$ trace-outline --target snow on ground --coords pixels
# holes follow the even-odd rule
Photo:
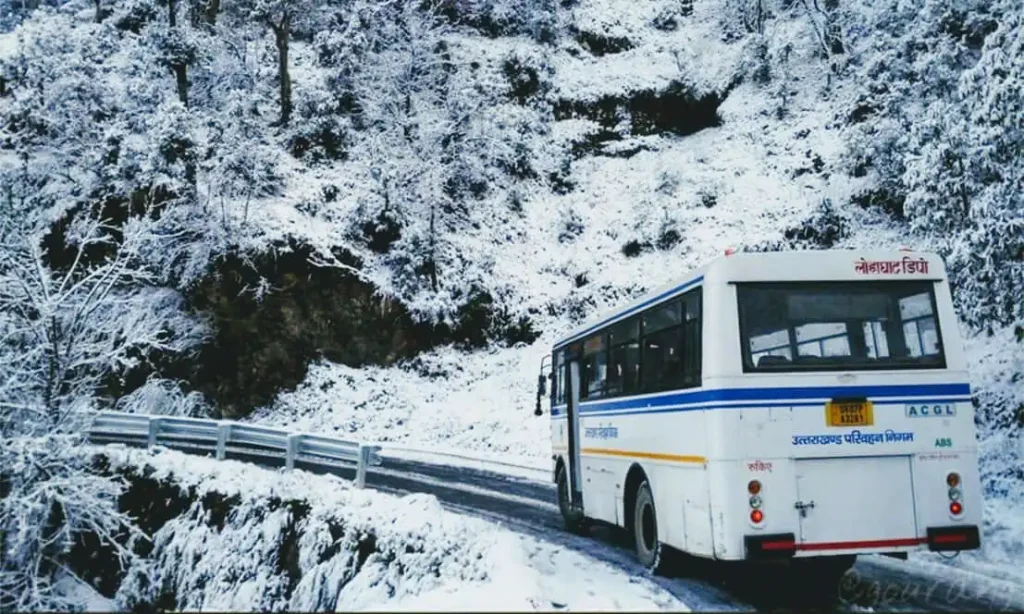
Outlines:
[[[114,600],[104,597],[91,586],[69,574],[62,574],[57,580],[54,588],[86,612],[119,612]]]
[[[111,457],[111,468],[153,466],[152,479],[175,481],[185,489],[194,487],[196,501],[211,493],[240,497],[218,530],[207,511],[195,507],[156,532],[152,568],[136,563],[119,593],[117,605],[123,607],[161,581],[174,587],[182,609],[252,610],[312,610],[326,607],[342,611],[445,611],[604,610],[687,610],[685,605],[647,579],[632,577],[590,557],[513,533],[493,523],[444,511],[434,496],[420,494],[401,497],[352,488],[349,482],[336,477],[266,469],[235,461],[215,461],[166,450],[149,451],[113,447],[102,450]],[[280,563],[290,522],[299,532],[297,561]],[[304,501],[310,508],[303,518],[294,518],[286,504],[291,500]],[[289,574],[299,574],[291,591],[286,589],[289,573],[280,569],[296,565]],[[267,506],[272,497],[286,503],[275,508]],[[376,536],[368,554],[365,547],[370,534]],[[365,559],[358,563],[359,550],[364,550]]]
[[[540,459],[532,464],[511,463],[500,458],[486,458],[479,453],[464,454],[455,452],[440,451],[436,448],[405,446],[385,443],[381,452],[382,456],[429,464],[443,462],[445,466],[473,469],[541,482],[551,481],[553,477],[551,458]]]
[[[922,553],[911,556],[908,562],[901,561],[881,556],[871,557],[870,564],[890,571],[895,579],[907,571],[908,565],[923,576],[932,579],[923,593],[929,598],[951,602],[961,599],[990,603],[989,611],[1016,612],[1024,608],[1024,585],[1017,579],[1008,576],[1005,572],[1013,570],[1007,567],[982,566],[978,567],[952,566],[939,558]],[[878,590],[880,610],[896,609],[891,607],[899,602],[903,589],[895,589],[893,584],[872,590]],[[955,560],[963,559],[967,554],[963,554]]]
[[[0,34],[0,60],[3,60],[12,57],[17,53],[18,47],[18,40],[16,34],[12,32],[4,32]]]
[[[250,420],[286,427],[295,430],[369,441],[388,442],[455,452],[472,452],[478,456],[538,467],[544,466],[550,429],[547,415],[538,418],[533,415],[534,389],[540,362],[539,347],[469,354],[451,349],[441,350],[419,357],[420,370],[371,367],[359,369],[323,362],[311,366],[309,375],[296,391],[282,394],[274,406],[255,413]]]

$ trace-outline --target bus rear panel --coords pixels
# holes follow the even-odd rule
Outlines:
[[[866,274],[864,279],[763,281],[759,279],[732,282],[720,288],[723,300],[734,306],[731,330],[738,334],[732,375],[718,378],[714,386],[738,411],[718,411],[710,418],[713,450],[709,456],[722,458],[722,480],[711,478],[711,483],[736,485],[721,498],[731,508],[745,502],[743,518],[721,529],[724,538],[714,553],[718,558],[800,557],[882,552],[903,552],[920,549],[956,550],[978,548],[981,504],[971,396],[945,276],[914,273],[900,274]],[[914,257],[917,271],[941,270],[941,262]],[[858,259],[848,258],[849,270],[857,274]],[[879,260],[902,263],[905,253]]]

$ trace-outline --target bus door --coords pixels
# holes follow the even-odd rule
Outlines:
[[[580,388],[580,346],[574,346],[566,351],[565,374],[567,384],[566,393],[566,410],[568,449],[567,453],[570,499],[572,507],[583,510],[580,447],[580,429],[579,410]]]

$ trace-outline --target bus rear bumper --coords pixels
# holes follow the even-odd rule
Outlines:
[[[818,553],[824,556],[853,553],[887,553],[897,549],[904,551],[924,549],[931,551],[961,551],[978,549],[980,545],[980,533],[977,525],[954,525],[956,526],[929,527],[926,532],[926,537],[856,542],[810,543],[797,542],[794,533],[784,533],[744,536],[745,556],[746,560],[767,560],[793,558],[799,552],[801,556],[813,556]]]
[[[931,527],[927,528],[927,543],[929,551],[951,551],[974,550],[980,548],[980,532],[977,525],[956,525],[955,526]]]
[[[754,535],[744,535],[744,542],[747,560],[766,560],[791,558],[795,555],[797,548],[794,533],[780,533],[778,534]]]

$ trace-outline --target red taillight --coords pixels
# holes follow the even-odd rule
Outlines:
[[[952,472],[947,475],[947,485],[952,488],[957,487],[960,483],[960,478],[959,474],[955,472]]]
[[[952,501],[949,506],[950,512],[954,515],[960,515],[962,512],[962,505],[957,501]]]
[[[751,480],[748,484],[748,492],[752,495],[756,495],[760,493],[761,489],[761,483],[756,480]]]
[[[763,514],[761,510],[757,509],[751,511],[750,516],[751,521],[756,524],[761,522],[763,519]]]
[[[761,543],[762,550],[769,551],[776,551],[795,550],[795,542],[791,540],[773,540],[771,541],[765,541]]]
[[[967,535],[959,534],[949,534],[945,535],[937,535],[931,541],[936,544],[951,544],[966,543],[968,539]]]

